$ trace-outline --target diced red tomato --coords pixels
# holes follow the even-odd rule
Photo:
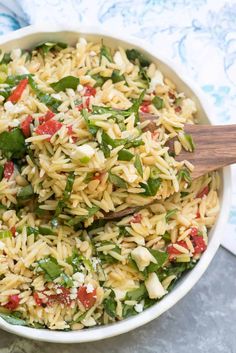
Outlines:
[[[199,209],[196,214],[196,218],[200,218],[201,217],[200,214]]]
[[[22,95],[28,83],[28,79],[27,78],[22,80],[21,80],[17,86],[13,91],[10,96],[9,96],[7,100],[13,102],[11,103],[15,103],[18,102]]]
[[[15,237],[16,233],[16,228],[14,225],[10,230],[13,236]]]
[[[198,228],[194,227],[191,227],[191,230],[190,235],[193,236],[197,236],[198,234]]]
[[[91,111],[90,106],[90,98],[88,97],[84,102],[77,106],[77,109],[80,111],[84,109],[88,109],[86,110]]]
[[[93,180],[97,180],[101,181],[106,172],[96,172],[94,176],[93,175]]]
[[[23,122],[22,121],[20,126],[23,133],[25,137],[29,137],[31,135],[30,126],[31,122],[32,124],[33,119],[31,115],[28,115],[26,119]]]
[[[17,295],[10,295],[8,299],[8,303],[3,306],[10,310],[14,310],[18,307],[20,300],[19,296]]]
[[[14,163],[11,161],[7,161],[4,166],[4,172],[3,174],[6,179],[9,180],[12,175],[14,172]]]
[[[93,87],[89,85],[86,85],[85,87],[85,91],[84,96],[89,96],[87,97],[94,96],[96,95],[96,88]]]
[[[95,304],[96,300],[96,289],[95,289],[90,293],[87,292],[87,287],[85,286],[80,286],[77,292],[77,297],[86,309],[92,308],[91,307]]]
[[[197,195],[196,198],[202,198],[206,195],[208,195],[209,191],[209,186],[208,185],[204,188],[203,187],[203,191],[202,189]]]
[[[176,106],[178,107],[174,107],[176,108],[174,109],[176,113],[180,113],[182,110],[183,109],[179,106]]]
[[[56,302],[59,303],[69,306],[70,305],[72,301],[70,297],[70,289],[62,286],[59,286],[57,289],[61,292],[59,293],[54,294],[50,295],[47,295],[47,290],[43,291],[42,293],[46,296],[47,300],[46,304],[51,305]],[[42,303],[44,303],[44,300],[42,300]]]
[[[74,143],[77,141],[77,137],[71,135],[73,135],[74,134],[72,125],[68,126],[67,125],[68,135],[73,137],[72,138],[72,139]]]
[[[52,119],[55,115],[51,110],[48,110],[46,114],[43,116],[39,118],[39,120],[40,124],[41,124],[48,121],[48,120]]]
[[[207,246],[202,236],[196,235],[191,235],[191,239],[194,249],[194,255],[200,254],[206,250]]]
[[[178,255],[182,253],[174,247],[173,244],[169,244],[171,245],[168,245],[167,250],[168,255],[169,253],[169,259],[172,259],[176,256],[174,255]],[[178,241],[175,243],[187,249],[188,247],[185,241],[183,240],[179,241]]]
[[[134,214],[130,222],[131,223],[140,223],[142,219],[142,215],[140,214]]]
[[[40,306],[43,304],[43,300],[40,298],[38,293],[36,292],[34,292],[33,295],[33,297],[37,305]]]
[[[58,121],[54,120],[48,120],[47,122],[43,123],[43,124],[38,126],[36,130],[35,129],[36,134],[41,135],[47,135],[47,133],[51,137],[62,127],[62,123]],[[50,141],[50,138],[49,139]]]
[[[150,101],[143,101],[140,107],[140,110],[144,113],[149,113],[149,110],[151,103]]]

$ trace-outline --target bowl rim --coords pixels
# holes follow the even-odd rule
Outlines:
[[[213,235],[208,247],[198,263],[191,272],[189,276],[187,275],[183,282],[159,302],[141,313],[131,317],[112,324],[86,329],[79,331],[70,331],[66,332],[58,331],[52,331],[45,329],[39,329],[13,325],[0,318],[0,328],[12,333],[28,338],[40,341],[59,343],[80,343],[100,340],[118,335],[130,331],[143,325],[158,317],[169,309],[188,293],[204,273],[215,254],[220,244],[222,231],[224,228],[226,217],[229,213],[231,194],[231,174],[230,167],[225,167],[222,172],[223,188],[220,211],[213,231]],[[210,115],[212,109],[201,91],[183,72],[179,65],[166,58],[149,45],[141,40],[131,36],[119,30],[119,35],[100,27],[88,26],[71,27],[67,25],[61,26],[49,25],[48,27],[44,25],[31,25],[7,34],[0,37],[0,45],[6,44],[11,41],[21,39],[30,35],[35,35],[40,33],[46,35],[52,33],[61,32],[62,34],[66,32],[73,32],[79,35],[93,35],[109,37],[116,41],[118,40],[136,47],[140,47],[168,67],[175,73],[178,77],[193,93],[199,100],[200,104],[211,124],[212,122]]]

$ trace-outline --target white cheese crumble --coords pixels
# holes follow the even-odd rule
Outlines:
[[[162,73],[158,70],[156,70],[155,73],[150,82],[150,85],[147,91],[149,93],[153,92],[155,89],[157,85],[164,85],[163,77]]]
[[[77,87],[77,91],[79,92],[83,91],[84,88],[80,83]]]
[[[83,284],[85,279],[85,275],[84,274],[80,272],[77,272],[72,275],[72,279],[80,284]]]
[[[134,308],[137,313],[141,313],[143,311],[143,307],[144,307],[143,303],[137,303],[139,304],[135,304]]]
[[[90,145],[86,144],[79,146],[76,147],[76,148],[71,157],[72,157],[72,159],[81,161],[83,163],[87,163],[92,158],[95,153],[95,151]]]
[[[89,282],[86,286],[86,292],[88,293],[92,293],[94,290],[94,288],[92,284],[90,283]]]
[[[5,110],[10,113],[15,114],[16,114],[20,113],[24,111],[24,107],[21,105],[14,105],[11,101],[7,101],[4,105]]]

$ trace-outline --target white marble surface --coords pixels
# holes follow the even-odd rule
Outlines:
[[[64,345],[35,342],[20,338],[2,331],[0,331],[0,353],[109,353],[226,353],[236,353],[236,257],[222,248],[218,252],[207,271],[192,291],[175,306],[159,318],[141,328],[135,330],[129,333],[113,338],[98,342],[83,344]]]

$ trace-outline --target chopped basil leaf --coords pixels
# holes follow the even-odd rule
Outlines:
[[[119,188],[127,189],[127,185],[126,181],[122,179],[122,178],[117,175],[113,174],[110,171],[108,178],[110,182],[114,185]]]
[[[102,44],[100,52],[100,58],[101,60],[103,56],[106,57],[109,62],[112,62],[113,60],[111,53],[111,52],[110,48],[109,48],[103,44]]]
[[[135,158],[134,165],[138,173],[142,178],[143,176],[143,169],[141,160],[139,155],[137,154],[136,153]]]
[[[140,67],[139,74],[141,78],[141,80],[143,80],[146,85],[147,86],[148,86],[151,79],[150,78],[147,74],[147,72],[146,68]]]
[[[141,139],[135,139],[130,141],[129,141],[125,144],[125,148],[137,147],[143,145],[144,145],[144,141]]]
[[[162,237],[165,241],[166,242],[170,242],[171,240],[171,234],[170,233],[166,231],[162,236]]]
[[[122,317],[125,318],[131,317],[132,316],[137,315],[137,313],[133,306],[132,306],[125,304],[124,303],[123,308]]]
[[[54,50],[59,50],[67,48],[67,44],[62,42],[43,42],[45,43],[41,43],[35,47],[36,50],[40,50],[43,54],[47,54],[49,51]]]
[[[190,134],[186,134],[186,132],[184,135],[186,140],[187,140],[188,143],[190,147],[190,151],[192,152],[195,150],[195,146],[192,136]]]
[[[87,110],[85,109],[84,108],[81,112],[82,115],[87,125],[89,132],[94,136],[96,136],[97,132],[99,128],[92,122],[91,122],[89,118],[89,114]]]
[[[178,175],[177,175],[179,180],[184,180],[188,183],[191,183],[192,179],[190,173],[190,171],[186,168],[181,169],[178,173]]]
[[[159,110],[164,108],[164,100],[161,98],[157,96],[156,96],[152,99],[152,103],[155,107],[155,108]]]
[[[44,235],[53,235],[55,234],[53,230],[51,228],[39,226],[38,231],[39,234]]]
[[[0,182],[3,178],[4,172],[4,168],[1,164],[0,166]]]
[[[15,316],[14,315],[13,313],[9,314],[0,313],[0,317],[10,324],[15,325],[25,326],[27,325],[26,321]]]
[[[20,159],[25,156],[26,150],[25,139],[23,134],[19,128],[16,128],[10,131],[5,131],[0,134],[0,149],[5,157],[8,159],[14,158],[15,159]]]
[[[145,191],[140,195],[147,196],[155,196],[161,184],[161,179],[159,178],[155,179],[149,178],[147,182],[145,183],[141,183],[139,184]]]
[[[28,226],[26,229],[27,233],[27,236],[30,236],[31,234],[38,235],[39,233],[39,232],[38,228],[36,228]]]
[[[129,161],[135,156],[132,153],[125,149],[123,149],[119,151],[118,154],[118,160],[125,161]]]
[[[38,262],[39,267],[44,271],[45,275],[45,279],[49,281],[52,281],[60,276],[61,272],[61,267],[58,263],[56,259],[50,256],[40,260]]]
[[[157,262],[158,263],[150,263],[150,264],[146,269],[147,273],[155,272],[156,271],[164,265],[168,258],[168,254],[165,252],[163,252],[153,249],[148,248],[149,252],[153,255]]]
[[[34,195],[34,191],[32,185],[30,184],[21,188],[17,195],[17,199],[20,200],[26,200],[30,199]]]
[[[103,303],[105,312],[110,316],[110,317],[115,318],[116,314],[117,303],[115,299],[115,294],[113,290],[111,290],[111,292],[108,298],[104,299]]]
[[[111,78],[113,83],[117,83],[125,80],[125,79],[124,75],[121,75],[119,70],[115,70],[117,69],[113,70],[113,72]]]
[[[141,301],[142,299],[148,295],[145,285],[142,283],[139,287],[139,288],[133,290],[126,293],[126,300],[130,300]]]
[[[168,210],[166,214],[166,221],[167,221],[173,217],[176,213],[178,210],[179,209],[171,209],[173,210]]]
[[[180,193],[182,198],[190,194],[188,193],[190,192],[183,192],[185,191],[181,192]]]
[[[80,82],[80,79],[76,77],[72,76],[66,76],[60,80],[49,85],[57,92],[65,91],[68,88],[72,88],[70,89],[76,90],[76,89]]]
[[[77,250],[73,250],[72,256],[68,257],[65,261],[73,267],[74,274],[76,272],[80,272],[83,268],[85,265],[88,270],[93,271],[93,268],[91,262],[83,256],[78,254],[78,250],[76,249]]]
[[[9,230],[3,230],[1,231],[0,232],[0,239],[11,238],[12,238],[12,232]]]
[[[11,53],[9,51],[8,53],[4,53],[4,54],[0,63],[1,64],[8,64],[12,61],[11,57]]]
[[[60,276],[61,280],[61,285],[64,287],[69,288],[73,287],[73,282],[72,280],[68,275],[63,272],[62,272]]]
[[[138,50],[134,49],[127,49],[126,52],[127,57],[129,60],[130,61],[135,64],[139,64],[141,67],[145,67],[150,65],[150,63]]]

